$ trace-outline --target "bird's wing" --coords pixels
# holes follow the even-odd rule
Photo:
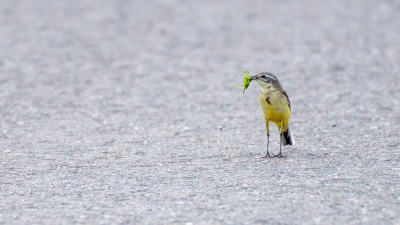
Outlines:
[[[290,111],[291,109],[291,104],[288,96],[285,90],[283,89],[282,88],[282,93],[286,96],[288,103]]]

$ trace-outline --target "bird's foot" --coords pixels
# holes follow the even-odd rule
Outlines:
[[[261,158],[273,158],[273,156],[272,156],[268,153],[266,153],[268,154]]]
[[[280,158],[285,158],[287,156],[284,156],[280,153],[277,155],[272,156],[275,158],[275,157]]]

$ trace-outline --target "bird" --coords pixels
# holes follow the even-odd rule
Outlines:
[[[268,140],[267,145],[267,154],[262,158],[272,158],[277,157],[282,158],[282,145],[294,145],[295,141],[289,127],[289,121],[291,113],[291,107],[289,98],[286,92],[282,87],[277,77],[269,72],[264,72],[251,76],[253,80],[257,81],[260,84],[261,88],[259,95],[259,102],[261,107],[265,122],[266,126],[266,131]],[[279,154],[271,156],[269,153],[269,140],[270,136],[269,125],[270,122],[273,122],[277,127],[279,131],[280,135],[280,150]]]

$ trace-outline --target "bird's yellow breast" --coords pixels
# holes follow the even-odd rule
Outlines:
[[[288,101],[285,95],[278,91],[271,91],[269,92],[265,91],[261,91],[259,95],[259,100],[262,111],[265,118],[273,122],[279,127],[281,127],[282,123],[283,123],[284,132],[287,128],[290,116],[290,110]]]

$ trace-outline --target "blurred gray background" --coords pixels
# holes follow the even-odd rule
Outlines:
[[[400,1],[379,0],[283,1],[244,0],[222,1],[195,1],[59,0],[1,0],[0,8],[0,224],[308,224],[400,224],[400,28]],[[284,147],[284,159],[262,159],[266,152],[265,127],[258,101],[259,85],[254,81],[243,96],[241,88],[229,89],[243,81],[242,70],[249,70],[251,75],[268,70],[278,76],[292,103],[291,127],[297,145]],[[272,126],[271,151],[276,154],[279,150],[277,129]]]

